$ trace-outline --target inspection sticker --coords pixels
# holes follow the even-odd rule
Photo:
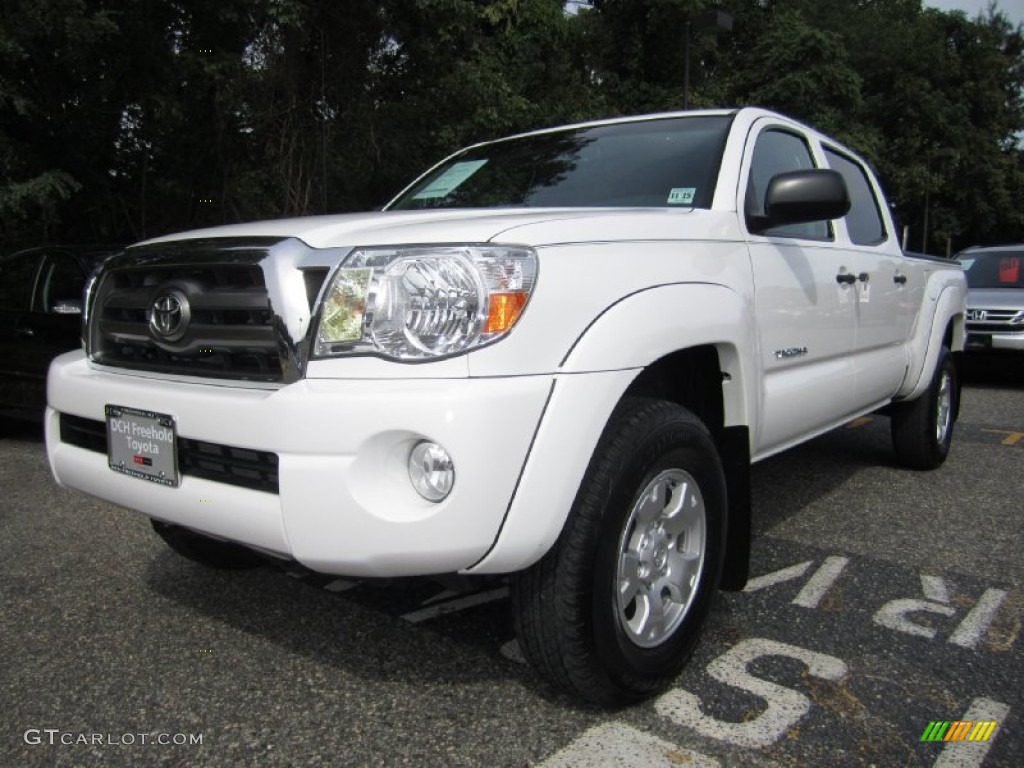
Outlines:
[[[696,188],[672,188],[668,197],[667,204],[687,205],[692,204],[695,196]]]
[[[436,178],[424,189],[414,195],[414,199],[432,199],[445,197],[457,188],[487,163],[487,159],[473,161],[466,161],[455,163]]]

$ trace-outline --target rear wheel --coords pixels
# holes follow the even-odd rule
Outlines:
[[[672,683],[691,654],[718,583],[723,559],[726,505],[724,476],[715,445],[703,424],[689,410],[665,401],[628,398],[616,409],[599,443],[559,540],[540,562],[511,578],[516,627],[523,653],[541,674],[563,689],[598,705],[629,703],[654,693]]]
[[[894,404],[891,411],[891,433],[897,461],[906,467],[922,470],[934,469],[944,462],[949,451],[958,407],[959,385],[952,353],[944,345],[940,352],[932,380],[927,390],[914,401]]]
[[[209,567],[227,570],[242,570],[256,567],[264,563],[264,559],[257,553],[243,546],[207,537],[179,526],[151,519],[154,530],[175,552],[193,561]]]

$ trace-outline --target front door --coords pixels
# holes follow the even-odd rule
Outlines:
[[[760,363],[763,371],[760,425],[754,439],[755,459],[782,449],[806,435],[835,426],[837,417],[853,409],[854,369],[851,354],[855,340],[857,286],[849,254],[837,246],[832,225],[828,221],[778,227],[747,237],[754,282]],[[763,214],[764,195],[771,178],[780,172],[811,169],[817,166],[809,140],[796,128],[767,119],[758,124],[745,163],[747,181],[743,206],[748,216]]]

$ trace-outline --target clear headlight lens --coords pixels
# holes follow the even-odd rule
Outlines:
[[[526,305],[535,282],[538,260],[532,248],[474,245],[458,246],[359,249],[350,254],[334,275],[322,302],[314,352],[319,357],[356,353],[375,353],[399,360],[420,360],[462,353],[501,337],[513,327]]]

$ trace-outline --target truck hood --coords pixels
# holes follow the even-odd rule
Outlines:
[[[195,230],[151,239],[146,244],[190,239],[252,237],[295,237],[314,248],[403,244],[502,242],[536,246],[569,242],[630,239],[633,232],[638,239],[678,239],[682,232],[681,219],[691,217],[695,212],[690,209],[459,209],[383,212],[304,217],[262,221]]]

